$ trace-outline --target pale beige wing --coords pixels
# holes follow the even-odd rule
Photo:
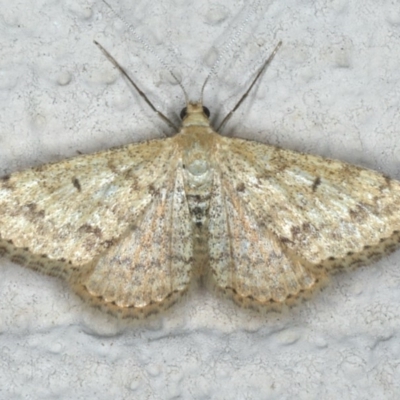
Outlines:
[[[225,223],[219,229],[214,223],[209,232],[220,229],[218,237],[228,236],[224,247],[210,262],[212,269],[218,269],[217,277],[232,276],[228,279],[219,279],[218,285],[238,291],[243,298],[254,296],[250,290],[240,288],[264,286],[265,293],[255,292],[262,303],[269,297],[276,301],[281,301],[285,295],[270,295],[270,291],[279,289],[289,297],[314,286],[311,281],[318,282],[330,271],[368,261],[394,249],[400,240],[400,183],[389,179],[375,172],[340,162],[277,148],[254,142],[221,137],[214,156],[221,182],[220,204],[227,204],[226,209],[231,211],[225,215]],[[228,249],[233,252],[230,263],[222,262],[221,254],[227,254]],[[211,237],[210,248],[217,245],[217,237]],[[210,209],[219,216],[215,205]],[[290,274],[304,278],[290,279]],[[242,270],[241,274],[232,273],[235,269]],[[225,275],[220,271],[230,271]],[[217,202],[218,195],[212,201]]]
[[[236,194],[236,190],[216,174],[210,203],[209,216],[209,262],[212,280],[216,286],[239,304],[250,307],[260,305],[276,307],[284,303],[292,304],[300,294],[305,294],[320,286],[326,276],[324,272],[316,271],[304,260],[293,254],[284,247],[274,233],[258,221],[256,215],[248,210],[248,208]]]
[[[131,268],[138,259],[140,269],[147,256],[162,262],[171,254],[172,259],[179,257],[179,249],[170,247],[165,249],[166,254],[157,253],[155,246],[143,241],[147,224],[153,223],[157,213],[163,209],[169,210],[168,220],[158,225],[158,234],[167,234],[167,223],[175,224],[177,217],[184,224],[186,216],[183,205],[178,205],[176,197],[165,197],[165,189],[178,184],[173,178],[180,158],[173,138],[145,142],[84,156],[15,173],[0,180],[0,254],[9,258],[13,261],[51,275],[61,276],[73,283],[88,277],[88,271],[92,271],[97,260],[101,264],[108,254],[117,254],[124,249],[128,250],[127,243],[136,240],[137,244],[131,243],[132,251],[124,257],[132,257]],[[104,289],[105,301],[112,301],[108,291]],[[156,271],[149,279],[161,277]],[[138,258],[139,248],[146,254]],[[155,295],[154,300],[159,302],[160,296]],[[187,249],[189,245],[186,241],[182,246]],[[176,284],[171,280],[170,289]],[[183,202],[183,190],[179,201]],[[101,290],[94,295],[102,296]],[[178,291],[183,286],[178,284]]]
[[[158,187],[153,195],[153,199],[139,218],[133,220],[121,239],[112,246],[102,255],[88,266],[86,276],[81,275],[73,285],[78,294],[111,313],[126,316],[140,317],[155,313],[173,304],[187,289],[190,282],[193,259],[193,251],[191,229],[191,220],[184,190],[182,170],[180,168],[171,170],[168,176],[163,177],[163,184]]]
[[[179,150],[173,139],[151,141],[80,157],[16,173],[0,180],[0,255],[4,255],[19,263],[48,274],[65,277],[82,297],[114,314],[139,317],[153,312],[172,303],[186,290],[190,280],[193,250],[192,245],[190,216],[184,190]]]

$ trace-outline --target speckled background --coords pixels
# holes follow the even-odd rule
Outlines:
[[[169,68],[180,77],[191,98],[197,100],[202,83],[214,64],[216,70],[205,91],[205,102],[218,122],[233,106],[263,60],[280,39],[284,44],[262,79],[226,127],[224,133],[344,160],[378,170],[400,180],[400,8],[396,1],[344,0],[303,2],[291,0],[248,2],[243,0],[207,1],[167,0],[149,1],[108,0],[131,28],[116,17],[101,1],[0,0],[0,174],[74,155],[170,133],[170,128],[158,119],[94,45],[93,38],[101,42],[135,77],[152,101],[175,122],[184,103],[182,93],[168,73]],[[0,259],[0,399],[362,399],[400,399],[400,251],[368,267],[333,277],[329,287],[309,301],[286,313],[261,315],[242,310],[200,287],[195,287],[187,298],[164,315],[136,324],[122,322],[88,307],[63,283]]]

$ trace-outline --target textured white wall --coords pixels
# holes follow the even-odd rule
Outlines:
[[[136,30],[134,35],[100,1],[0,0],[0,174],[31,166],[142,139],[159,137],[170,129],[150,111],[91,41],[96,38],[132,73],[155,104],[176,121],[184,102],[180,91],[167,72],[169,68],[181,77],[191,97],[197,98],[202,83],[214,61],[219,58],[216,77],[209,82],[204,101],[219,119],[235,102],[256,69],[280,39],[285,43],[260,83],[226,127],[224,132],[372,167],[400,180],[400,58],[400,8],[397,3],[372,0],[299,1],[291,0],[248,2],[243,0],[205,1],[169,0],[151,1],[108,0]],[[8,399],[315,399],[400,399],[400,251],[371,266],[337,276],[322,293],[287,313],[259,315],[240,309],[201,288],[195,288],[187,299],[160,317],[132,326],[89,308],[63,283],[0,259],[0,399]],[[138,40],[141,35],[151,47]]]

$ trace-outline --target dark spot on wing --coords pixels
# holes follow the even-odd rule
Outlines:
[[[112,240],[107,240],[102,243],[103,244],[105,248],[109,248],[113,246],[115,243],[115,241],[111,239]]]
[[[240,183],[236,186],[236,190],[239,192],[244,192],[245,190],[245,184],[242,182]]]
[[[295,238],[301,233],[301,231],[299,227],[297,226],[292,226],[291,229],[292,237]]]
[[[316,177],[311,187],[313,192],[315,192],[320,184],[321,184],[321,179],[318,175],[318,177]]]
[[[91,233],[98,237],[101,237],[102,235],[100,228],[92,226],[93,225],[88,224],[84,224],[77,230],[87,233]]]
[[[289,238],[281,236],[282,237],[279,237],[280,242],[284,244],[289,243],[293,243],[292,240],[289,239]]]
[[[74,177],[72,180],[73,185],[80,193],[81,189],[81,185],[79,180],[77,179],[79,178]]]
[[[25,206],[28,210],[30,215],[30,218],[35,218],[39,217],[41,218],[45,217],[45,211],[42,209],[38,209],[38,205],[36,203],[32,202],[30,203],[25,204]]]
[[[357,223],[362,223],[368,216],[365,210],[365,209],[362,208],[361,205],[357,204],[355,207],[355,208],[349,210],[349,215],[352,221],[356,222]]]
[[[29,211],[33,213],[34,212],[35,212],[37,208],[37,204],[32,202],[27,204],[26,203],[26,207],[30,210]]]
[[[390,187],[391,185],[391,181],[392,181],[390,177],[384,174],[383,177],[385,180],[386,185]]]
[[[14,186],[11,180],[10,181],[11,175],[6,175],[2,177],[0,177],[0,184],[4,185],[3,186],[3,188],[7,189],[12,190]]]

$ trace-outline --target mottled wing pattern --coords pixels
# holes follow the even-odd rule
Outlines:
[[[135,300],[142,307],[146,302],[157,301],[166,296],[166,287],[161,288],[160,283],[154,293],[147,296],[143,293],[127,295],[129,280],[122,292],[126,299],[112,297],[113,289],[105,276],[102,282],[107,287],[101,287],[101,275],[105,270],[105,263],[111,261],[111,266],[120,266],[125,263],[125,268],[120,271],[107,271],[112,279],[119,274],[136,279],[145,257],[140,251],[150,245],[146,239],[146,230],[158,223],[157,234],[160,241],[159,246],[153,244],[146,251],[153,251],[153,265],[162,262],[170,255],[169,266],[179,258],[179,251],[185,252],[178,264],[178,271],[184,273],[180,266],[190,250],[190,245],[182,240],[179,248],[166,247],[163,253],[156,253],[165,243],[165,236],[170,234],[166,223],[159,223],[161,212],[169,212],[169,223],[175,224],[181,218],[185,218],[183,204],[182,184],[176,175],[178,160],[173,139],[163,139],[134,144],[90,155],[81,156],[57,163],[47,165],[13,174],[0,180],[0,255],[5,255],[13,261],[51,275],[61,276],[77,285],[81,293],[86,292],[76,283],[86,278],[88,291],[99,299],[103,296],[105,301],[123,306]],[[169,290],[181,290],[184,284],[170,279]],[[153,276],[147,276],[148,280],[161,278],[167,275],[166,271],[155,271]],[[180,190],[180,196],[166,196],[166,191],[174,190],[171,185]],[[173,235],[187,236],[187,232],[179,231],[181,224]],[[131,257],[130,266],[126,265],[125,257]],[[190,263],[186,263],[185,272],[190,268]],[[142,281],[141,292],[146,282]],[[135,262],[139,264],[134,272]]]
[[[187,290],[190,282],[193,259],[193,250],[189,209],[185,196],[182,169],[171,170],[170,176],[164,177],[162,183],[153,194],[154,199],[149,205],[139,219],[133,221],[128,230],[120,240],[91,265],[93,265],[85,278],[80,279],[74,287],[80,295],[94,303],[103,306],[115,314],[120,314],[124,316],[139,316],[157,312],[170,305]]]
[[[315,288],[321,281],[320,274],[315,274],[297,257],[284,249],[276,236],[268,227],[260,222],[255,213],[248,211],[248,206],[236,193],[236,188],[231,183],[216,173],[210,206],[209,237],[209,259],[212,279],[218,287],[232,297],[237,303],[247,306],[255,303],[261,305],[270,305],[282,303],[302,292]]]
[[[219,229],[216,225],[210,230],[217,229],[218,237],[228,237],[210,261],[213,270],[220,269],[226,271],[216,283],[222,288],[231,287],[242,297],[252,297],[247,287],[258,287],[265,281],[265,297],[259,297],[263,303],[269,296],[274,301],[280,301],[285,296],[289,298],[301,291],[310,288],[330,271],[366,262],[395,248],[400,240],[400,183],[389,179],[373,171],[364,169],[338,161],[329,160],[244,140],[221,137],[215,156],[215,165],[219,172],[221,187],[213,202],[211,219],[217,217],[223,223]],[[221,254],[232,254],[228,263],[222,263]],[[238,269],[244,272],[233,277],[230,272]],[[251,265],[261,265],[264,259],[264,268],[255,268],[253,272]],[[216,248],[217,240],[211,235],[211,245]],[[225,215],[218,203],[224,204],[228,211]],[[262,271],[268,271],[267,278]],[[237,221],[245,221],[244,225]]]

